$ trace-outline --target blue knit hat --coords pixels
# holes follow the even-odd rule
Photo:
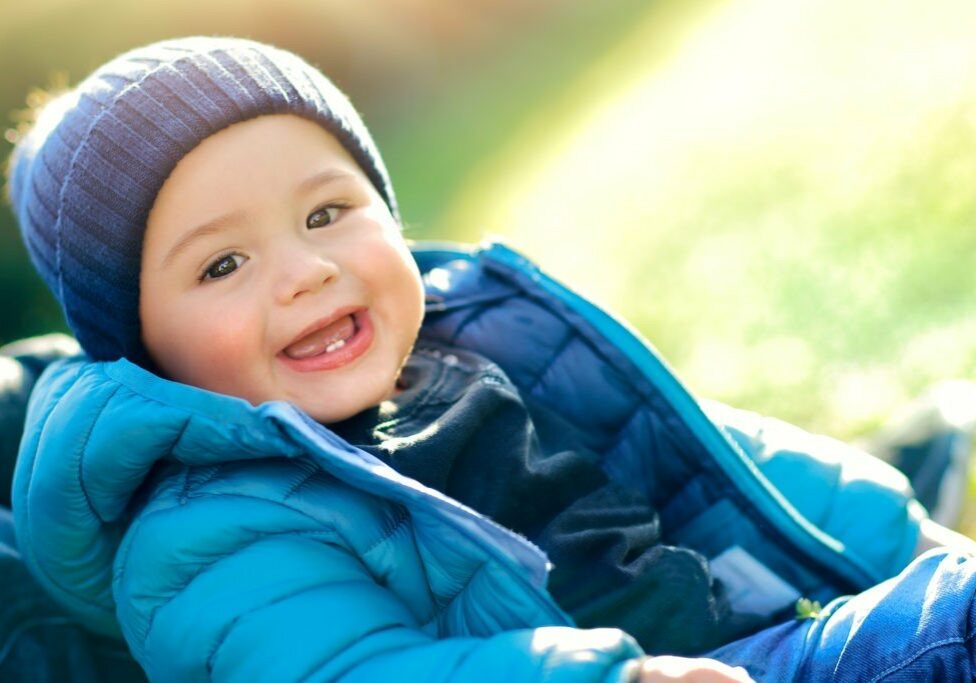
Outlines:
[[[11,161],[10,195],[31,260],[60,303],[68,323],[85,351],[97,361],[122,357],[151,366],[141,339],[139,315],[139,280],[142,245],[147,218],[159,190],[180,159],[207,137],[234,123],[271,113],[291,113],[313,120],[332,133],[358,163],[398,220],[396,201],[383,163],[367,129],[348,100],[322,73],[292,53],[252,41],[230,38],[196,37],[161,42],[130,51],[103,65],[75,88],[46,106],[34,127],[17,143]]]

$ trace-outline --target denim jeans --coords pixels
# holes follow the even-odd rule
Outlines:
[[[944,549],[938,549],[920,556],[899,575],[855,596],[838,599],[831,603],[815,618],[781,624],[715,650],[707,655],[732,665],[742,665],[758,681],[820,681],[904,683],[926,681],[972,681],[976,672],[974,633],[976,585],[976,560]]]
[[[123,642],[91,634],[71,619],[50,600],[29,574],[16,549],[10,510],[0,507],[0,681],[7,683],[119,683],[144,682],[146,678]]]

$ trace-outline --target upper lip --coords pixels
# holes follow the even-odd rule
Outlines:
[[[297,334],[281,349],[280,353],[284,353],[285,349],[312,333],[321,329],[346,316],[354,315],[363,310],[363,306],[345,306],[335,310],[327,316],[321,318],[315,321],[304,328]]]

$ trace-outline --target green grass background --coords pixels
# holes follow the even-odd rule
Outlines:
[[[378,62],[374,71],[339,60],[340,82],[360,105],[387,159],[411,237],[473,241],[492,234],[507,239],[561,279],[619,312],[647,335],[695,393],[764,412],[845,439],[864,436],[932,382],[946,378],[976,378],[976,201],[973,189],[976,166],[976,3],[965,0],[871,2],[867,0],[611,0],[555,3],[522,22],[517,3],[480,51],[444,46],[426,80],[399,90],[378,75],[397,66],[392,52],[362,50]],[[64,2],[47,11],[20,9],[0,32],[0,105],[8,112],[20,106],[29,84],[43,84],[59,68],[73,81],[119,50],[164,36],[203,32],[242,33],[290,47],[328,67],[315,27],[330,37],[336,28],[309,19],[320,5],[294,0],[273,16],[260,4],[213,3],[210,12],[191,12],[191,3]],[[9,210],[0,215],[0,342],[61,327],[60,316],[25,262]]]

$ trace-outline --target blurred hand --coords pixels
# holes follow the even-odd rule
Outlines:
[[[731,667],[718,661],[704,658],[688,658],[672,656],[656,656],[648,658],[643,662],[636,680],[642,683],[666,683],[673,682],[696,683],[755,683],[743,667]]]

